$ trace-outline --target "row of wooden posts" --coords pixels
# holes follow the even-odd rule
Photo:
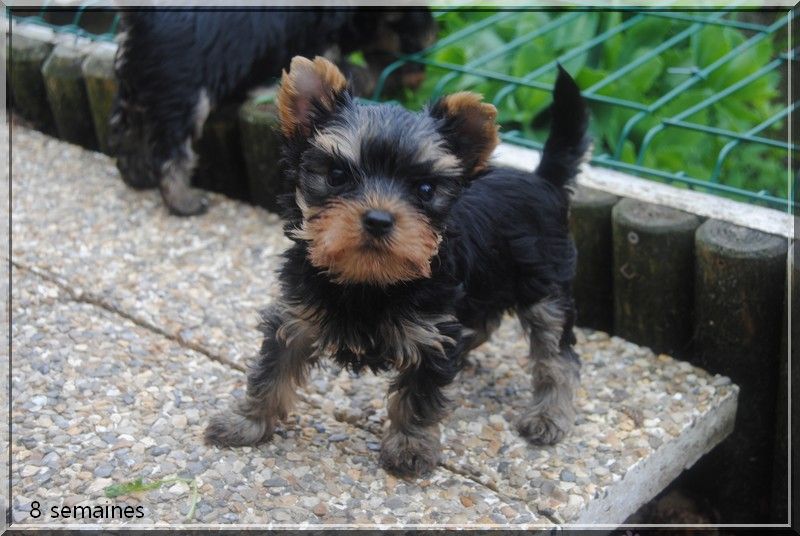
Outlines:
[[[725,522],[759,522],[786,519],[786,400],[788,340],[791,335],[787,320],[787,239],[665,207],[617,197],[601,191],[578,188],[574,197],[571,224],[580,256],[575,289],[579,325],[602,330],[691,362],[710,371],[728,376],[741,387],[735,433],[686,476],[691,486],[716,498]],[[114,45],[79,43],[74,39],[49,41],[14,34],[10,49],[10,85],[15,110],[39,129],[88,148],[107,152],[107,121],[116,86],[113,75]],[[213,112],[198,147],[200,159],[196,185],[275,210],[275,197],[279,190],[277,173],[278,143],[274,105],[262,97]],[[796,305],[798,293],[794,284],[790,298]],[[794,282],[800,276],[794,264]]]
[[[788,239],[712,219],[707,220],[679,210],[618,197],[595,190],[579,189],[573,201],[572,224],[579,255],[575,290],[579,324],[600,329],[731,378],[740,388],[735,432],[684,476],[690,486],[706,497],[718,497],[717,506],[724,522],[778,522],[787,520],[787,396],[789,341],[798,333],[797,322],[788,325],[788,307],[798,310],[797,282],[800,270],[793,264],[791,296],[787,286]],[[797,378],[796,366],[791,377]]]

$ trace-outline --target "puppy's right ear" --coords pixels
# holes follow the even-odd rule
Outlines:
[[[280,88],[277,97],[277,103],[282,132],[287,138],[299,134],[307,138],[312,133],[314,123],[328,113],[333,111],[337,98],[347,90],[347,81],[335,65],[323,57],[316,57],[313,61],[301,56],[295,56],[291,62],[289,72],[283,71]]]

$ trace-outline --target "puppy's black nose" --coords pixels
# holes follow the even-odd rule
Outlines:
[[[391,213],[381,210],[369,210],[364,213],[362,220],[364,227],[369,233],[375,237],[382,237],[390,232],[394,224],[394,218]]]

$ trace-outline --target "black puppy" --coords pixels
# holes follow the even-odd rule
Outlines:
[[[262,314],[263,343],[259,357],[249,367],[246,399],[233,411],[215,416],[206,430],[206,441],[216,445],[252,445],[269,438],[277,422],[291,410],[296,389],[304,383],[309,367],[326,355],[354,370],[396,370],[388,401],[389,433],[383,438],[381,461],[386,470],[402,475],[419,475],[433,468],[439,459],[439,425],[448,404],[442,389],[454,380],[468,351],[486,341],[506,311],[515,312],[529,335],[534,397],[518,424],[520,432],[534,443],[551,444],[561,439],[574,423],[573,394],[579,379],[579,361],[574,351],[572,282],[577,254],[568,231],[569,187],[589,146],[586,106],[574,81],[560,68],[554,91],[551,131],[535,173],[491,166],[489,158],[497,143],[496,109],[469,92],[443,97],[421,113],[413,113],[398,106],[356,104],[342,74],[326,59],[294,57],[289,74],[284,73],[279,94],[279,110],[284,138],[284,173],[296,190],[285,214],[287,235],[294,240],[281,271],[282,297]]]
[[[296,54],[313,55],[326,53],[335,57],[362,49],[371,71],[378,73],[399,55],[418,51],[434,41],[435,24],[430,13],[424,10],[409,11],[316,9],[287,11],[263,10],[222,11],[170,10],[125,12],[115,70],[120,85],[111,118],[111,142],[123,180],[134,188],[160,187],[167,206],[174,214],[189,215],[202,213],[207,206],[204,197],[189,187],[197,159],[191,145],[199,137],[210,110],[225,100],[242,98],[247,91],[278,76]],[[417,86],[423,75],[422,70],[409,65],[389,83]],[[374,76],[355,76],[365,83]]]

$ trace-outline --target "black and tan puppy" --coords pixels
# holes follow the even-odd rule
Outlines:
[[[494,107],[469,92],[444,97],[419,114],[391,104],[356,104],[340,71],[325,59],[294,58],[279,93],[279,110],[284,138],[284,173],[296,190],[285,215],[287,235],[294,240],[280,274],[282,298],[263,313],[263,343],[259,357],[249,367],[246,399],[230,412],[215,416],[206,430],[206,441],[219,446],[250,445],[269,439],[277,422],[291,410],[296,390],[303,385],[310,366],[326,356],[352,369],[395,370],[388,403],[390,427],[382,443],[381,462],[387,470],[400,475],[419,475],[432,469],[440,458],[439,424],[449,403],[442,390],[455,379],[466,353],[486,340],[506,311],[515,312],[529,335],[534,397],[518,424],[520,432],[532,442],[549,445],[561,439],[574,424],[573,394],[579,379],[579,361],[574,351],[572,281],[577,255],[568,231],[568,187],[588,149],[587,111],[577,86],[565,71],[560,70],[554,92],[551,132],[537,170],[533,173],[491,166],[489,158],[498,141]]]
[[[325,54],[338,58],[357,50],[362,50],[372,75],[358,76],[364,71],[353,71],[354,78],[366,85],[399,55],[417,52],[432,43],[436,32],[434,20],[427,10],[390,11],[382,9],[320,9],[285,10],[263,9],[178,9],[125,11],[122,18],[122,30],[115,69],[119,87],[110,122],[111,143],[123,181],[135,188],[160,187],[166,206],[176,215],[191,215],[203,212],[206,207],[205,197],[190,187],[196,160],[192,145],[201,134],[210,111],[222,103],[243,98],[248,91],[277,77],[293,56]],[[425,72],[409,64],[386,82],[398,87],[418,85]]]

